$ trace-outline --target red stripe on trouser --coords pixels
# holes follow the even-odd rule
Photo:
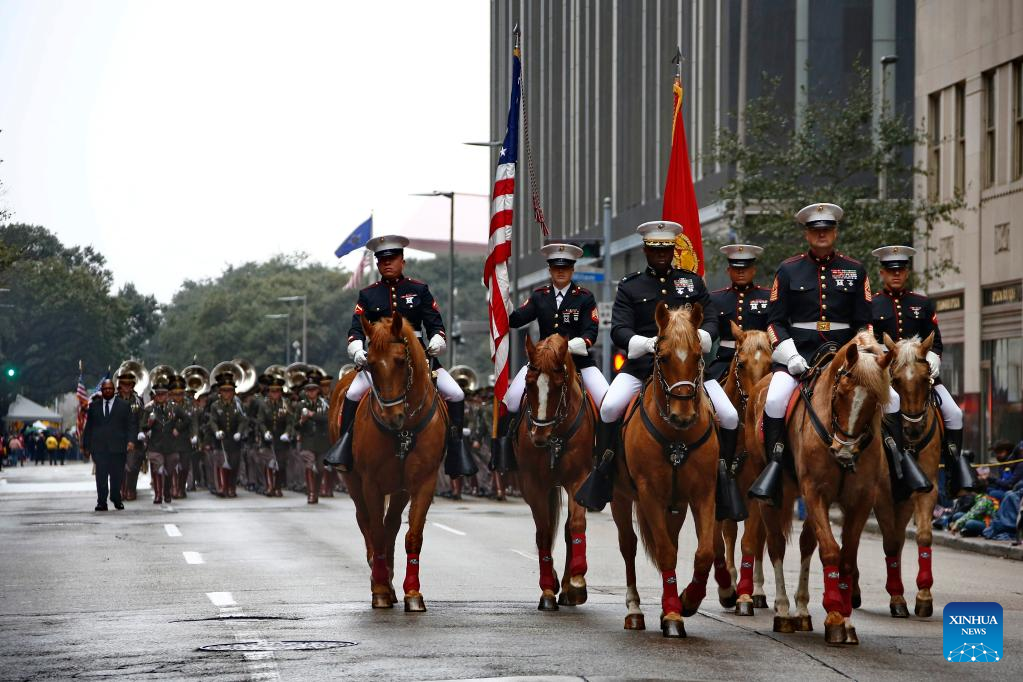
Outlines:
[[[916,582],[918,589],[927,589],[931,588],[933,584],[932,565],[932,548],[929,546],[923,546],[918,548],[918,573]]]
[[[571,551],[572,553],[570,565],[570,576],[584,576],[587,570],[586,549],[586,541],[585,534],[580,533],[578,534],[571,534]]]
[[[373,558],[371,574],[372,580],[374,584],[387,584],[389,581],[389,569],[385,555],[375,555]]]
[[[730,588],[732,579],[725,560],[723,556],[715,559],[714,564],[714,575],[717,585],[722,588]]]
[[[542,590],[547,590],[556,591],[558,586],[553,567],[553,558],[549,555],[539,556],[540,576],[539,584]]]
[[[698,606],[706,596],[706,589],[709,576],[709,568],[699,573],[695,573],[691,581],[686,587],[683,592],[686,603],[690,606]]]
[[[852,580],[850,576],[845,575],[841,575],[839,579],[839,589],[841,593],[842,601],[842,607],[840,611],[841,615],[847,617],[851,616],[852,608]]]
[[[662,614],[674,613],[681,614],[681,601],[678,595],[676,574],[674,570],[662,572]]]
[[[739,580],[737,586],[737,593],[740,595],[751,595],[753,590],[753,581],[754,559],[753,555],[742,555],[739,570]]]
[[[416,592],[420,591],[419,573],[419,554],[407,554],[406,574],[403,584],[403,588],[406,594],[414,591]]]
[[[901,568],[898,556],[894,556],[885,557],[887,576],[885,588],[888,593],[893,596],[900,596],[904,594],[904,588],[901,576]]]
[[[841,612],[843,607],[842,595],[839,586],[839,569],[835,566],[824,566],[824,592],[822,601],[824,609],[828,612]]]

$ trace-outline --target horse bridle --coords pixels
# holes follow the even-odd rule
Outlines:
[[[683,380],[677,381],[669,385],[663,371],[658,346],[664,337],[658,337],[654,352],[654,373],[663,397],[664,409],[662,409],[660,402],[655,399],[655,403],[659,415],[664,422],[670,424],[670,416],[666,411],[671,399],[686,401],[697,400],[702,392],[703,380],[704,361],[701,353],[698,368],[696,381]],[[679,387],[691,389],[681,394],[674,391]]]
[[[849,448],[853,453],[850,461],[839,460],[839,464],[842,468],[855,470],[856,461],[860,452],[873,437],[873,433],[868,422],[859,434],[853,434],[846,431],[841,427],[835,414],[834,405],[841,379],[851,373],[848,367],[843,367],[836,372],[831,391],[829,405],[832,414],[831,425],[833,430],[830,434],[825,428],[814,410],[812,404],[813,392],[805,382],[799,390],[806,404],[807,412],[814,430],[824,443],[830,447],[832,440],[837,441],[842,447]]]
[[[559,371],[564,378],[554,415],[552,419],[544,420],[538,420],[534,417],[530,401],[526,399],[526,413],[528,426],[532,429],[539,428],[551,427],[555,429],[563,422],[567,415],[567,403],[568,391],[567,370],[563,365]],[[543,373],[541,370],[530,363],[527,365],[528,370]]]
[[[377,389],[375,381],[370,381],[370,387],[374,398],[381,409],[393,407],[400,404],[405,406],[406,419],[411,419],[422,409],[426,402],[426,393],[417,407],[410,411],[407,408],[407,399],[413,385],[414,377],[408,338],[403,337],[391,341],[392,344],[402,344],[404,348],[406,373],[405,389],[394,399],[384,399]],[[373,372],[370,370],[371,378]]]

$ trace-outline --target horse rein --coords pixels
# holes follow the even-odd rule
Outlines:
[[[550,469],[554,469],[564,450],[566,444],[578,430],[581,424],[583,412],[587,407],[587,395],[584,386],[580,385],[580,392],[581,398],[579,407],[566,433],[557,433],[559,428],[567,417],[569,384],[566,370],[563,366],[560,371],[567,377],[563,384],[553,419],[540,421],[535,419],[532,412],[531,402],[527,399],[525,400],[526,406],[527,427],[531,430],[537,428],[552,427],[552,434],[548,439],[546,447],[550,454]],[[543,372],[529,363],[528,368],[534,371]]]
[[[670,416],[666,411],[671,399],[686,401],[697,401],[703,391],[704,360],[701,353],[698,367],[696,381],[683,380],[677,381],[669,385],[665,377],[657,347],[655,347],[654,360],[654,375],[660,385],[664,406],[663,410],[655,395],[655,405],[662,420],[670,424]],[[675,392],[676,388],[691,389],[681,394]],[[663,337],[659,337],[657,343],[659,344]]]
[[[807,379],[801,381],[800,395],[804,402],[808,416],[815,432],[824,444],[830,448],[832,441],[836,441],[842,446],[852,451],[852,457],[848,460],[836,458],[841,468],[855,471],[856,462],[860,453],[872,439],[874,435],[869,426],[865,426],[861,433],[853,434],[844,430],[839,423],[834,413],[834,403],[841,379],[851,373],[846,366],[837,371],[833,382],[829,404],[832,413],[831,424],[833,431],[829,432],[819,418],[812,406],[813,391],[811,385],[820,375],[820,364],[813,368],[811,376]]]
[[[526,399],[526,411],[527,421],[530,428],[539,428],[552,427],[556,429],[566,417],[568,388],[567,371],[563,365],[559,372],[567,379],[563,382],[554,415],[553,419],[543,420],[538,420],[534,417],[530,401]],[[527,364],[528,369],[543,374],[541,370],[531,364]]]
[[[404,346],[406,372],[406,380],[404,389],[395,399],[386,399],[382,397],[376,386],[376,382],[370,380],[370,388],[375,400],[381,409],[393,407],[401,404],[405,405],[406,418],[412,418],[423,408],[426,402],[426,395],[424,394],[419,404],[413,410],[408,410],[407,398],[412,389],[414,377],[408,339],[402,337],[397,340],[393,340],[391,344],[400,344]]]
[[[370,405],[369,411],[374,421],[380,429],[395,436],[398,441],[398,458],[403,460],[414,447],[415,443],[415,436],[421,432],[432,420],[438,406],[438,392],[436,388],[432,393],[432,399],[430,409],[424,418],[411,428],[394,429],[385,423],[381,415]],[[405,406],[406,419],[411,420],[426,404],[428,391],[425,391],[419,404],[412,410],[407,409],[407,398],[412,389],[414,377],[408,338],[403,337],[390,343],[399,343],[405,346],[406,380],[404,391],[396,398],[389,400],[382,398],[376,387],[375,382],[370,381],[371,390],[375,400],[381,409],[401,404]]]

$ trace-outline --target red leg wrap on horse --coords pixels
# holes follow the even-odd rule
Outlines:
[[[739,580],[737,586],[737,593],[740,595],[752,595],[753,589],[754,555],[742,555],[739,570]]]
[[[694,573],[692,580],[683,591],[684,599],[690,606],[700,604],[706,596],[706,591],[709,574],[709,568],[701,573]]]
[[[669,613],[681,613],[682,608],[680,599],[677,590],[677,580],[675,571],[662,571],[662,612],[666,614]]]
[[[824,583],[823,606],[827,612],[841,612],[843,608],[843,598],[839,586],[839,569],[835,566],[824,566]]]
[[[406,574],[404,579],[403,588],[406,594],[410,592],[420,590],[419,573],[419,554],[407,554]]]
[[[585,534],[571,534],[571,547],[572,555],[570,565],[570,576],[578,576],[585,575],[587,570],[586,549],[586,539]]]
[[[848,617],[852,615],[852,580],[850,576],[845,575],[841,575],[839,579],[839,589],[841,593],[842,601],[842,607],[840,610],[841,615]]]
[[[892,596],[900,596],[904,594],[904,588],[901,576],[901,567],[899,557],[895,556],[890,556],[885,558],[887,574],[886,591]]]
[[[718,586],[724,588],[729,588],[731,585],[731,575],[729,571],[724,557],[715,558],[714,565],[714,574],[715,580]]]
[[[553,562],[553,558],[549,555],[540,556],[539,560],[540,570],[540,579],[539,584],[542,590],[548,590],[557,591],[558,584],[554,574]]]
[[[387,584],[389,581],[389,569],[385,555],[375,555],[372,562],[371,577],[374,584]]]
[[[932,565],[932,548],[929,546],[923,546],[918,548],[918,557],[919,567],[917,579],[917,585],[918,589],[927,589],[931,588],[933,584]]]

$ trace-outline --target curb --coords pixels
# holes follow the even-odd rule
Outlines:
[[[951,535],[946,531],[934,530],[932,536],[932,545],[948,547],[961,550],[1010,560],[1023,561],[1023,546],[1012,546],[1010,541],[998,541],[981,538],[966,538],[956,535]],[[877,535],[881,534],[879,526],[872,514],[868,519],[864,531]],[[842,520],[841,510],[831,510],[830,519],[833,524],[841,524]],[[911,523],[906,530],[907,540],[916,539],[916,528]]]

